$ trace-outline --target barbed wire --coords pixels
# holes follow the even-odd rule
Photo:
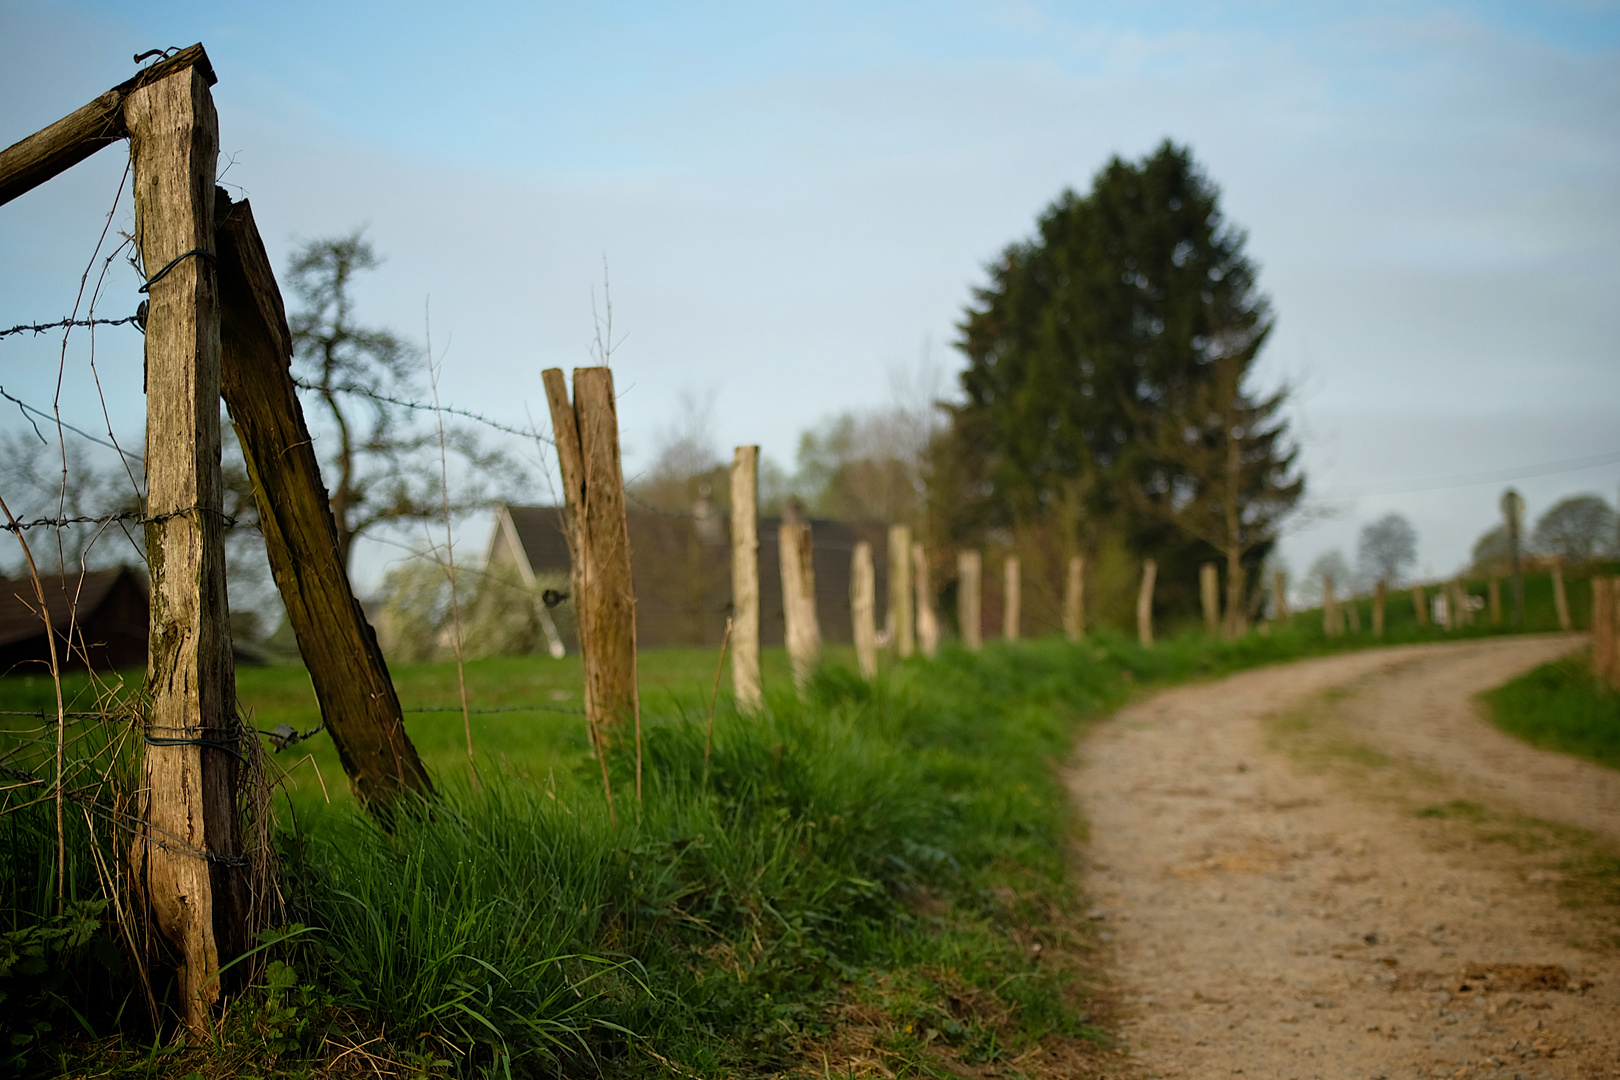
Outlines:
[[[394,397],[354,384],[342,384],[326,387],[295,376],[292,383],[300,389],[323,393],[348,394],[364,397],[411,410],[444,413],[468,419],[505,433],[527,439],[532,438],[554,446],[554,440],[533,429],[525,430],[507,425],[478,413],[452,406],[437,405]]]
[[[67,318],[50,323],[34,324],[20,324],[0,331],[0,339],[19,333],[32,332],[37,336],[51,330],[79,327],[134,325],[139,329],[142,322],[142,317],[139,313],[119,319],[101,319],[93,318],[81,319]]]
[[[61,528],[81,524],[93,524],[102,525],[123,522],[145,524],[156,524],[183,517],[193,513],[212,514],[219,517],[227,529],[237,527],[238,519],[214,508],[195,505],[150,516],[140,511],[127,511],[99,516],[85,516],[44,518],[0,524],[0,531],[18,533],[34,528],[49,527]]]

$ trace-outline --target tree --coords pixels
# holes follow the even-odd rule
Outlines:
[[[1570,497],[1560,501],[1543,514],[1536,523],[1531,542],[1535,550],[1559,557],[1570,562],[1584,562],[1604,552],[1615,532],[1615,511],[1599,496],[1587,494]]]
[[[1344,555],[1336,549],[1331,549],[1319,555],[1311,564],[1307,572],[1306,581],[1302,583],[1302,601],[1309,606],[1325,603],[1325,583],[1330,580],[1334,583],[1336,595],[1341,594],[1349,579],[1351,572],[1350,567]]]
[[[1369,583],[1383,582],[1387,587],[1396,584],[1417,558],[1416,531],[1408,519],[1398,513],[1393,512],[1363,528],[1358,541],[1357,558],[1363,578]]]
[[[317,445],[332,447],[323,463],[343,564],[349,566],[354,539],[380,524],[437,518],[445,513],[439,469],[439,432],[419,403],[423,355],[390,331],[362,326],[355,321],[352,291],[356,273],[376,269],[380,260],[359,230],[345,237],[311,240],[296,251],[286,280],[304,307],[290,317],[299,385],[315,400],[317,422],[324,422],[336,441],[317,440]],[[476,431],[467,425],[444,417],[444,442],[463,462],[449,510],[452,514],[488,505],[501,486],[514,486],[522,471],[507,453],[486,447]]]
[[[934,499],[959,506],[951,511],[962,526],[1015,528],[1056,519],[1078,545],[1104,527],[1189,569],[1213,547],[1227,556],[1230,594],[1264,558],[1281,519],[1303,495],[1303,480],[1293,473],[1294,451],[1279,416],[1284,394],[1256,395],[1247,386],[1248,375],[1272,325],[1269,302],[1257,287],[1257,269],[1245,253],[1245,235],[1223,219],[1217,190],[1186,150],[1167,141],[1140,162],[1109,161],[1085,197],[1067,190],[1040,216],[1035,237],[1007,247],[959,325],[963,400],[951,409],[951,435],[936,448],[933,476],[951,489]],[[1195,539],[1180,543],[1165,521]],[[1192,577],[1179,571],[1166,574],[1168,582]]]

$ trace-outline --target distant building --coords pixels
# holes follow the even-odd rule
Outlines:
[[[704,500],[692,512],[662,512],[633,506],[627,513],[637,617],[637,643],[640,648],[720,645],[731,606],[730,516]],[[865,540],[872,544],[880,618],[886,608],[888,523],[811,519],[816,599],[822,639],[831,642],[852,642],[850,589],[852,553],[857,542]],[[533,587],[550,580],[566,590],[571,564],[559,507],[501,506],[487,553],[486,571]],[[779,559],[779,516],[758,519],[762,644],[781,644],[785,635]],[[563,630],[569,652],[576,650],[568,619]]]
[[[58,660],[63,670],[105,670],[144,666],[147,660],[150,607],[144,576],[126,566],[102,571],[44,575],[42,581],[50,623],[55,632]],[[0,675],[48,673],[51,654],[33,580],[25,578],[18,580],[0,580]]]

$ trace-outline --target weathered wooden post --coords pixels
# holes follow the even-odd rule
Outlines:
[[[1387,591],[1386,583],[1381,580],[1375,584],[1372,614],[1372,632],[1375,638],[1382,638],[1385,630],[1385,611]]]
[[[321,708],[322,717],[357,800],[387,824],[399,795],[430,796],[432,783],[404,727],[400,703],[376,637],[352,589],[339,553],[336,527],[290,369],[292,344],[281,295],[248,202],[232,204],[224,191],[216,191],[216,206],[222,354],[222,395],[233,420],[253,488],[270,566]]]
[[[1084,590],[1084,557],[1076,554],[1069,559],[1067,571],[1064,608],[1064,630],[1069,641],[1081,641],[1085,631]]]
[[[1220,609],[1217,565],[1213,562],[1205,562],[1200,567],[1200,597],[1203,616],[1207,633],[1212,636],[1219,632],[1220,624]]]
[[[215,82],[207,59],[131,92],[123,104],[132,160],[136,242],[149,281],[145,345],[147,407],[146,540],[150,573],[150,642],[146,687],[150,708],[142,773],[142,822],[133,855],[142,892],[156,927],[174,950],[185,1022],[195,1036],[208,1031],[212,1007],[221,997],[220,967],[248,948],[248,892],[237,799],[238,745],[246,735],[237,719],[223,540],[220,410],[220,327],[215,265],[214,181],[218,149],[217,119],[209,88]]]
[[[958,553],[958,619],[964,647],[973,652],[979,651],[982,643],[981,589],[982,557],[979,551],[971,550]]]
[[[1492,627],[1500,627],[1502,620],[1501,583],[1499,577],[1493,574],[1488,581],[1488,602],[1490,619]]]
[[[634,595],[612,372],[605,366],[574,369],[572,403],[562,370],[552,368],[541,372],[550,409],[564,491],[577,629],[584,673],[584,706],[602,769],[605,793],[613,807],[605,753],[620,739],[625,723],[633,721],[636,729],[638,797],[640,784],[640,728]]]
[[[732,613],[732,668],[734,692],[739,710],[750,712],[758,711],[762,704],[759,658],[760,650],[760,599],[758,565],[757,508],[757,484],[758,446],[737,446],[731,471]]]
[[[1016,641],[1020,640],[1021,622],[1021,569],[1018,556],[1010,553],[1004,563],[1004,611],[1003,626],[1004,636],[1007,641]]]
[[[888,537],[888,622],[891,642],[899,658],[909,658],[915,650],[914,621],[912,606],[912,587],[910,571],[911,531],[909,526],[897,524],[890,526]]]
[[[1414,583],[1411,589],[1418,627],[1428,627],[1431,621],[1426,599],[1424,586],[1420,583]]]
[[[1286,624],[1291,623],[1291,611],[1287,599],[1285,575],[1280,570],[1273,573],[1273,604],[1277,621]]]
[[[1600,682],[1611,682],[1613,677],[1615,625],[1613,608],[1614,596],[1611,578],[1595,575],[1591,578],[1592,596],[1591,648],[1592,656],[1591,664],[1594,677]]]
[[[851,595],[853,634],[858,666],[862,677],[870,681],[877,676],[877,654],[875,600],[875,575],[871,543],[863,540],[856,543],[852,557]]]
[[[1560,630],[1567,633],[1571,630],[1571,621],[1561,561],[1554,558],[1551,568],[1551,576],[1552,580],[1555,606]]]
[[[937,655],[940,634],[937,609],[933,592],[930,569],[926,550],[922,544],[914,543],[912,547],[912,558],[915,587],[916,633],[920,650],[925,657],[932,658]]]
[[[1335,595],[1335,585],[1332,575],[1323,574],[1323,604],[1324,634],[1330,638],[1337,637],[1342,633],[1343,627]]]
[[[1523,630],[1523,584],[1521,560],[1521,525],[1525,505],[1523,497],[1512,488],[1508,488],[1501,497],[1500,506],[1504,519],[1509,541],[1514,605],[1512,626],[1515,631]]]
[[[1229,563],[1226,606],[1224,625],[1226,636],[1230,639],[1236,639],[1246,634],[1248,629],[1248,621],[1246,601],[1246,569],[1239,563]]]
[[[779,529],[779,557],[785,621],[785,639],[796,689],[801,700],[807,700],[809,684],[820,659],[820,638],[814,591],[813,540],[809,523],[801,520],[791,505]]]
[[[1156,575],[1156,560],[1149,558],[1143,561],[1143,569],[1137,604],[1137,618],[1139,642],[1145,647],[1151,647],[1153,643],[1153,598]]]

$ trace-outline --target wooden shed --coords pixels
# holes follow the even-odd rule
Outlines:
[[[46,573],[42,579],[49,623],[55,632],[59,662],[64,670],[105,670],[145,666],[147,659],[150,610],[145,578],[129,566],[110,569],[77,573]],[[16,580],[0,580],[0,675],[49,673],[49,645],[33,580],[24,578]]]

